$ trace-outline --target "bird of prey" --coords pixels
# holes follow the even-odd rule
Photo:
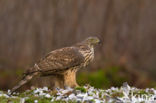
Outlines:
[[[36,62],[34,66],[29,69],[25,72],[21,81],[11,90],[11,94],[23,85],[29,81],[36,76],[45,76],[52,75],[56,77],[58,79],[55,79],[55,87],[59,87],[62,88],[66,86],[73,87],[79,86],[78,85],[76,81],[76,72],[80,69],[85,67],[93,60],[94,56],[94,46],[100,42],[100,40],[96,37],[88,37],[88,38],[81,42],[69,47],[66,47],[52,51],[45,56],[46,57],[42,58],[37,62]]]

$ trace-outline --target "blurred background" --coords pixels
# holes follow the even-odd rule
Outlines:
[[[123,82],[128,82],[131,86],[135,86],[140,88],[151,87],[156,87],[156,16],[156,0],[0,0],[0,89],[5,90],[12,88],[21,79],[23,71],[25,70],[33,65],[33,64],[47,53],[58,48],[69,46],[81,41],[90,36],[96,36],[100,38],[103,43],[95,48],[95,59],[93,63],[89,65],[86,69],[79,71],[77,80],[80,85],[89,84],[98,88],[110,88],[110,86],[121,86]],[[45,77],[41,78],[37,78],[26,85],[22,89],[30,88],[30,86],[50,86],[52,81],[53,81],[51,77]]]

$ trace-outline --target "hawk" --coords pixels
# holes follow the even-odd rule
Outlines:
[[[25,72],[21,81],[11,90],[11,94],[23,85],[27,83],[29,81],[36,76],[45,76],[52,75],[56,77],[57,79],[54,81],[55,83],[54,87],[58,87],[62,88],[66,86],[73,87],[79,86],[78,85],[76,81],[76,72],[80,69],[86,67],[94,58],[94,46],[100,42],[100,40],[96,37],[88,37],[88,38],[81,42],[74,45],[70,47],[66,47],[52,51],[45,56],[45,57],[40,59],[39,61],[35,63],[36,64]]]

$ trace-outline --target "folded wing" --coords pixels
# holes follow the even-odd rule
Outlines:
[[[45,73],[43,72],[48,72],[48,71],[56,73],[55,72],[63,71],[69,69],[69,68],[81,65],[84,61],[84,59],[83,55],[79,52],[77,48],[71,47],[67,47],[65,48],[64,48],[53,51],[46,55],[46,56],[36,63],[39,68],[37,69],[28,70],[27,73],[32,72],[39,71]]]

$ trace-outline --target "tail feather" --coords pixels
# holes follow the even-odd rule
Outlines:
[[[35,76],[39,73],[36,73],[38,72],[30,74],[24,76],[22,80],[17,84],[19,85],[17,85],[13,88],[12,89],[10,94],[11,94],[17,90],[18,89],[29,81]]]

